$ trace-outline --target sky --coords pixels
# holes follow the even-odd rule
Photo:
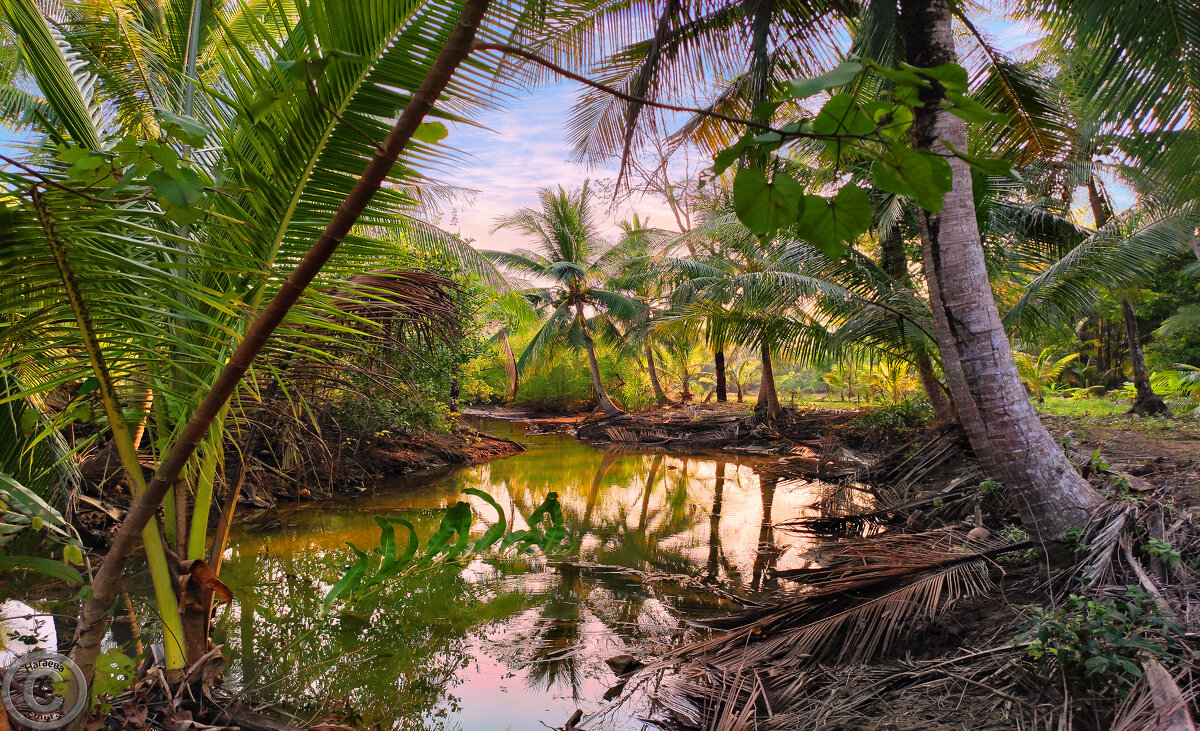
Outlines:
[[[616,165],[595,169],[571,162],[571,145],[567,142],[565,129],[570,110],[583,87],[570,81],[524,93],[500,109],[488,113],[478,120],[481,127],[454,126],[446,142],[465,153],[466,159],[447,175],[448,182],[476,191],[472,197],[436,221],[442,228],[472,240],[477,248],[510,250],[530,247],[531,243],[518,232],[507,230],[492,232],[496,218],[522,207],[538,207],[537,190],[555,186],[576,187],[586,180],[612,180],[616,174]],[[619,223],[635,212],[652,226],[676,230],[675,219],[663,202],[651,197],[633,198],[614,210],[604,211],[602,227],[609,235],[616,235]],[[1037,36],[1037,28],[993,13],[979,17],[979,25],[1000,49],[1015,55]],[[604,196],[597,199],[607,207],[611,198]]]
[[[472,241],[477,248],[511,250],[531,245],[519,232],[508,230],[492,231],[497,218],[525,206],[538,206],[537,193],[540,188],[558,186],[575,187],[587,180],[611,182],[616,176],[615,164],[596,169],[570,162],[571,150],[565,130],[569,112],[584,87],[574,82],[563,82],[521,94],[477,120],[479,126],[453,125],[445,142],[461,152],[462,162],[436,175],[441,180],[475,192],[450,206],[433,222]],[[609,235],[616,236],[619,222],[636,212],[642,220],[660,228],[676,229],[675,219],[663,201],[651,197],[633,198],[608,211],[611,197],[599,194],[596,199],[602,206],[601,228]],[[979,24],[1002,50],[1020,55],[1020,47],[1037,37],[1037,28],[996,15],[984,15]],[[0,132],[0,147],[8,147],[14,139],[10,131]],[[704,161],[692,167],[700,169]]]
[[[496,219],[523,207],[538,207],[537,190],[546,187],[578,187],[585,181],[610,182],[616,177],[616,165],[594,168],[570,162],[572,148],[567,140],[566,125],[570,110],[584,87],[574,82],[566,82],[525,93],[499,109],[488,113],[479,119],[480,127],[453,125],[445,142],[464,152],[467,159],[447,175],[447,182],[477,191],[469,199],[437,221],[444,229],[472,240],[477,248],[511,250],[528,247],[532,244],[518,232],[506,229],[493,232]],[[595,199],[603,208],[602,228],[609,234],[615,234],[620,221],[630,218],[634,212],[654,226],[675,228],[673,215],[662,201],[651,198],[634,199],[608,211],[613,198],[600,193]]]

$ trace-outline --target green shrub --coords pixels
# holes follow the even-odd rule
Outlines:
[[[1131,585],[1123,597],[1095,598],[1072,595],[1058,608],[1049,610],[1038,606],[1030,607],[1017,642],[1029,642],[1025,653],[1040,674],[1048,677],[1061,676],[1082,696],[1089,698],[1120,697],[1127,693],[1141,675],[1140,659],[1143,654],[1165,663],[1182,649],[1182,629],[1169,618],[1159,614],[1152,596]]]

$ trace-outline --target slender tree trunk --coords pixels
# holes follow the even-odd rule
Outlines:
[[[916,147],[945,156],[953,172],[953,185],[939,213],[920,212],[924,264],[937,340],[955,408],[984,469],[1016,492],[1023,519],[1040,540],[1063,540],[1071,527],[1084,525],[1103,498],[1080,476],[1039,419],[1020,380],[992,293],[977,225],[970,168],[945,147],[968,150],[965,122],[939,107],[945,96],[945,89],[936,83],[921,92],[922,107],[916,108],[913,131]],[[933,67],[956,61],[948,0],[901,0],[901,22],[909,63],[919,67]]]
[[[623,413],[610,399],[603,385],[598,362],[593,341],[586,327],[582,304],[576,301],[575,308],[577,322],[584,335],[586,342],[585,347],[588,358],[594,391],[596,395],[599,407],[606,415],[613,416]]]
[[[657,403],[661,405],[669,405],[672,403],[666,394],[662,387],[657,374],[656,365],[652,345],[647,341],[645,348],[647,363],[647,369],[652,387]]]
[[[1121,304],[1125,327],[1127,342],[1131,363],[1132,375],[1136,393],[1135,401],[1129,413],[1145,416],[1156,415],[1170,415],[1170,411],[1161,397],[1153,391],[1150,381],[1150,374],[1146,365],[1135,312],[1129,297],[1121,296]]]
[[[1192,250],[1198,261],[1200,261],[1200,232],[1194,232],[1190,240],[1190,243]]]
[[[383,183],[401,153],[450,80],[458,65],[469,55],[474,36],[487,11],[489,0],[466,0],[459,21],[433,65],[361,177],[315,243],[247,329],[246,333],[158,468],[155,475],[130,508],[92,582],[92,597],[82,610],[76,632],[72,655],[88,685],[93,680],[96,662],[109,619],[110,608],[115,599],[128,558],[138,544],[141,532],[153,519],[169,487],[173,485],[253,361],[306,288],[326,264]]]
[[[1150,376],[1146,365],[1136,316],[1129,296],[1122,292],[1120,299],[1127,346],[1131,363],[1131,370],[1136,392],[1135,402],[1129,413],[1143,415],[1171,414],[1162,398],[1153,391],[1150,382]],[[1112,219],[1112,211],[1108,201],[1102,193],[1095,177],[1088,180],[1089,199],[1097,229],[1107,224]],[[1191,240],[1195,243],[1195,237]]]
[[[761,348],[762,370],[759,393],[755,411],[765,415],[768,419],[774,419],[782,413],[782,408],[779,401],[773,371],[773,364],[769,344],[764,341]]]
[[[714,355],[714,363],[716,383],[716,401],[723,403],[728,401],[727,381],[725,356],[723,348],[718,348]]]
[[[949,399],[941,382],[934,370],[928,355],[921,351],[915,358],[915,363],[919,377],[933,411],[936,422],[944,424],[957,423],[958,419],[953,405]]]
[[[921,382],[938,423],[957,423],[957,416],[934,369],[927,353],[918,348],[914,350],[914,360]],[[898,285],[911,286],[912,280],[908,270],[908,262],[904,252],[902,237],[898,225],[893,225],[887,236],[881,238],[880,266]]]

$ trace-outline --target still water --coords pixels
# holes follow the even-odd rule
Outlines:
[[[739,606],[728,598],[771,589],[770,569],[802,565],[806,538],[773,533],[770,523],[803,514],[820,496],[820,486],[778,482],[757,472],[764,459],[603,452],[566,436],[528,436],[506,422],[487,422],[485,429],[526,443],[528,452],[433,477],[386,482],[356,498],[286,509],[235,530],[221,578],[234,590],[236,602],[220,611],[215,637],[232,660],[226,681],[264,699],[288,701],[301,719],[335,717],[352,724],[387,728],[495,731],[562,726],[574,710],[594,711],[616,678],[603,660],[625,652],[641,656],[696,634],[685,620],[729,613]],[[426,536],[468,486],[489,492],[517,523],[554,490],[560,495],[568,527],[583,538],[569,554],[546,563],[538,559],[485,561],[403,577],[347,610],[321,616],[321,600],[350,560],[347,540],[367,550],[379,544],[375,515],[407,518]],[[613,716],[605,728],[642,729],[635,717]],[[494,521],[494,510],[475,500],[477,513]]]

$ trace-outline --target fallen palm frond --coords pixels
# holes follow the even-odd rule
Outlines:
[[[903,521],[917,511],[923,509],[940,509],[976,496],[978,490],[965,485],[968,479],[959,479],[951,483],[944,491],[933,494],[923,494],[917,497],[897,504],[887,505],[865,512],[855,512],[838,515],[823,510],[821,515],[799,517],[775,524],[776,529],[791,532],[831,535],[862,534],[868,530]]]
[[[842,546],[821,568],[781,572],[779,576],[805,580],[809,588],[793,599],[723,620],[704,623],[730,631],[676,649],[642,671],[643,675],[672,671],[655,683],[654,698],[684,723],[715,729],[743,717],[769,717],[781,676],[791,679],[821,664],[843,665],[864,663],[887,653],[896,641],[927,625],[957,601],[985,593],[994,588],[990,575],[995,555],[1029,548],[1029,542],[971,541],[952,529],[912,535],[887,535]]]
[[[808,579],[809,590],[796,599],[756,612],[710,624],[735,628],[731,631],[675,651],[670,657],[676,660],[698,660],[718,668],[781,662],[795,668],[821,662],[863,662],[887,651],[898,637],[930,620],[955,601],[990,590],[989,559],[1004,552],[1028,548],[1027,542],[995,543],[967,553],[967,539],[952,531],[936,531],[924,534],[884,537],[845,546],[826,568],[785,572],[780,575]]]
[[[971,453],[961,426],[950,424],[931,429],[895,449],[855,476],[857,480],[874,485],[881,500],[890,504],[898,504],[911,498],[912,489],[940,467],[953,463],[960,463]]]

